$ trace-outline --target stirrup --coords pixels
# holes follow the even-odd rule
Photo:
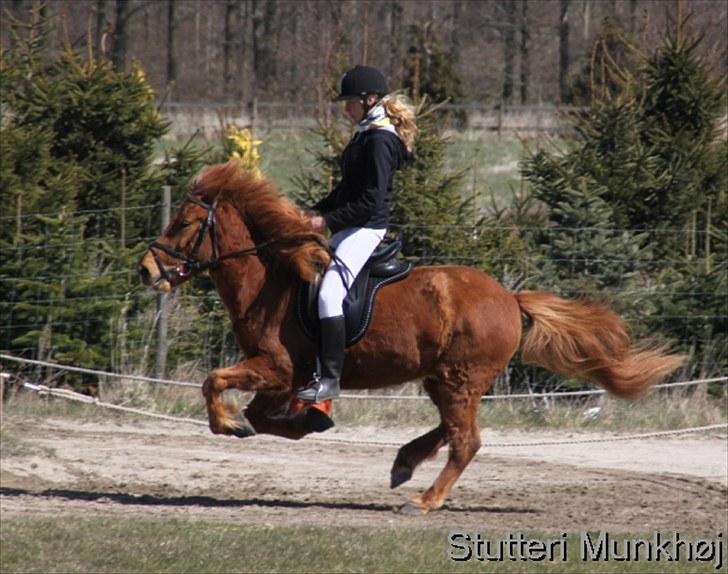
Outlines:
[[[339,382],[334,379],[330,379],[315,377],[308,385],[297,393],[296,397],[300,400],[307,403],[317,403],[339,398],[340,394]]]

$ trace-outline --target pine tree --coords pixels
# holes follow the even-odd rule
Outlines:
[[[424,264],[454,263],[472,263],[478,258],[477,247],[477,223],[472,200],[462,198],[461,191],[465,171],[449,172],[445,164],[448,138],[441,133],[441,128],[436,113],[438,107],[428,104],[426,98],[421,98],[417,115],[418,133],[411,163],[395,176],[391,211],[392,233],[402,241],[404,254]]]
[[[117,74],[103,61],[84,61],[69,49],[58,60],[46,61],[42,47],[48,24],[36,12],[30,24],[15,23],[13,45],[0,54],[2,125],[0,179],[0,202],[3,206],[1,233],[3,298],[0,304],[3,326],[0,348],[43,359],[53,358],[93,367],[108,367],[115,335],[110,327],[137,279],[132,271],[141,237],[149,237],[151,221],[156,233],[159,217],[150,218],[149,203],[157,203],[161,175],[152,169],[151,153],[155,140],[164,132],[165,123],[154,110],[151,92],[141,73]]]
[[[621,311],[639,312],[640,320],[634,329],[658,333],[679,341],[696,356],[695,368],[703,372],[714,371],[728,353],[725,335],[726,223],[726,193],[728,164],[725,139],[718,135],[719,119],[725,107],[724,81],[713,79],[697,54],[698,43],[682,30],[675,36],[668,35],[651,56],[644,56],[631,76],[623,69],[602,74],[602,82],[612,83],[595,90],[590,115],[573,119],[575,139],[562,153],[537,152],[526,159],[524,171],[536,197],[547,205],[552,230],[541,244],[550,264],[543,268],[544,279],[566,289],[583,289],[591,293],[610,287],[634,294],[612,302]],[[580,237],[569,237],[566,228],[583,229]],[[612,58],[607,60],[607,66],[616,66]],[[572,277],[580,272],[587,280]],[[619,76],[620,83],[611,82]]]

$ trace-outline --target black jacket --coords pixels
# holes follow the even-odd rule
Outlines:
[[[332,233],[351,227],[367,227],[377,229],[386,228],[388,224],[393,177],[396,170],[404,164],[408,157],[407,150],[399,137],[390,131],[379,129],[374,129],[357,134],[343,151],[341,159],[342,180],[330,194],[316,204],[313,209],[320,212]]]

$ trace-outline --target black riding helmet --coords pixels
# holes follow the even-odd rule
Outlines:
[[[388,93],[388,89],[385,77],[380,71],[372,67],[358,65],[345,73],[340,80],[339,92],[334,101],[339,101],[354,98],[364,97],[368,94],[375,94],[380,97],[384,96]]]

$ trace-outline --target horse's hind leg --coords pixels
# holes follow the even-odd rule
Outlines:
[[[391,470],[391,488],[395,488],[411,479],[413,473],[417,466],[425,460],[435,456],[438,451],[446,442],[446,430],[444,425],[440,424],[439,426],[401,447],[398,452]],[[433,402],[439,407],[438,383],[437,379],[425,379],[423,386]]]
[[[480,431],[477,416],[481,392],[487,386],[484,384],[470,385],[468,379],[458,381],[456,377],[444,377],[438,388],[439,398],[438,406],[440,411],[445,432],[445,438],[449,444],[449,453],[447,463],[432,485],[423,493],[414,497],[401,510],[405,513],[421,513],[440,508],[450,493],[455,483],[480,448]],[[493,377],[488,377],[486,381],[491,382]]]

